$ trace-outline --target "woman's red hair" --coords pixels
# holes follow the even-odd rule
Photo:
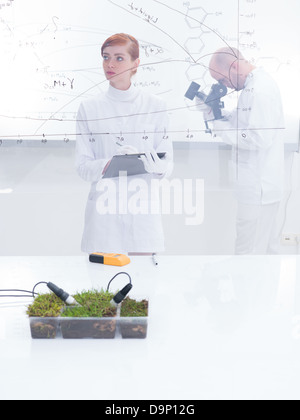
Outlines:
[[[132,36],[124,33],[119,33],[121,34],[116,34],[110,37],[106,40],[102,46],[101,51],[103,57],[104,49],[110,46],[123,45],[121,46],[128,44],[128,52],[130,55],[133,61],[139,58],[140,52],[139,46],[139,42]]]

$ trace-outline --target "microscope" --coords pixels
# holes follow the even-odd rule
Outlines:
[[[221,110],[224,109],[224,102],[220,99],[227,95],[227,87],[219,83],[212,86],[210,93],[207,95],[203,92],[200,91],[200,85],[194,82],[192,82],[188,90],[185,95],[186,98],[193,100],[197,97],[201,99],[205,105],[209,106],[212,110],[214,115],[214,120],[219,120],[223,118]],[[205,121],[206,129],[206,133],[211,134],[212,132],[208,125],[208,121]]]

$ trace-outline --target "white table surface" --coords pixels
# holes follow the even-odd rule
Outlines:
[[[93,288],[106,288],[108,282],[118,271],[127,271],[132,277],[133,287],[130,297],[148,297],[150,301],[150,315],[147,339],[143,340],[32,340],[25,310],[31,299],[0,299],[0,399],[87,399],[110,400],[173,400],[300,399],[300,258],[296,256],[225,257],[171,257],[161,256],[157,268],[150,257],[133,257],[130,265],[120,268],[88,263],[87,257],[0,257],[0,289],[15,288],[31,290],[38,281],[53,282],[70,293]],[[111,290],[116,291],[128,282],[127,276],[121,276],[112,283]],[[45,286],[40,286],[37,292],[49,292]]]

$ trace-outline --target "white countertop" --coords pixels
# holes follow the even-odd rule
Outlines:
[[[31,289],[39,281],[53,282],[70,293],[93,288],[106,288],[109,281],[117,272],[125,271],[131,274],[133,285],[130,297],[148,297],[150,301],[150,314],[147,340],[141,340],[32,340],[25,310],[31,299],[0,298],[0,399],[76,399],[129,400],[286,399],[300,399],[300,256],[229,257],[171,257],[161,256],[157,268],[150,257],[133,257],[130,265],[120,268],[88,263],[87,257],[0,257],[0,289]],[[120,276],[112,284],[110,290],[115,292],[128,282],[127,276]],[[39,286],[37,292],[49,292],[45,286]]]

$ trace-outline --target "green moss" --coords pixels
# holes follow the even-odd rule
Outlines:
[[[81,306],[66,306],[55,294],[46,294],[36,297],[32,305],[28,306],[27,314],[31,317],[56,317],[60,316],[65,317],[114,317],[116,314],[116,307],[111,306],[110,302],[114,295],[111,293],[101,290],[101,291],[92,290],[90,291],[84,291],[73,296],[75,299]]]
[[[36,297],[32,305],[28,305],[27,314],[31,317],[42,317],[40,318],[49,317],[57,317],[60,315],[61,311],[65,304],[55,295],[51,293],[52,294],[46,294],[40,295]]]
[[[116,314],[116,308],[110,305],[110,303],[114,295],[108,292],[92,290],[93,291],[85,291],[81,293],[74,295],[73,296],[77,302],[82,306],[80,307],[67,307],[62,314],[62,317],[79,317],[83,318],[92,317],[114,317]]]
[[[148,316],[148,302],[147,300],[137,301],[128,297],[122,302],[121,311],[121,317],[144,317]]]
[[[100,318],[105,317],[112,317],[116,316],[116,308],[110,304],[114,294],[103,291],[90,290],[72,295],[81,306],[74,306],[68,307],[57,297],[53,293],[49,294],[40,295],[34,300],[33,304],[28,307],[27,314],[31,317],[77,317],[83,318],[94,317]],[[146,317],[148,314],[148,300],[137,301],[128,297],[122,302],[121,311],[121,317]]]

